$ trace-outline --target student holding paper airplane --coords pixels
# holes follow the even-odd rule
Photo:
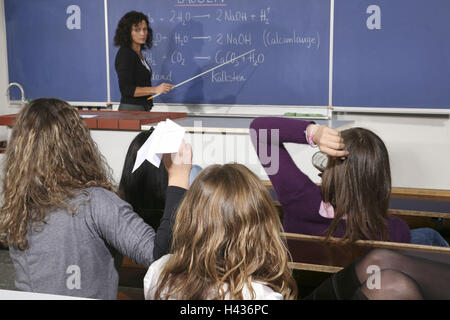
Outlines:
[[[138,153],[146,143],[155,130],[152,126],[151,130],[141,132],[134,138],[129,147],[126,155],[119,186],[119,196],[133,207],[134,211],[138,213],[144,220],[156,230],[159,226],[161,217],[163,216],[166,200],[166,192],[168,184],[168,172],[164,165],[156,166],[148,161],[138,162],[138,167],[134,170],[138,157]],[[196,165],[192,165],[189,180],[190,185],[202,168]],[[178,151],[181,142],[175,147]],[[184,128],[180,127],[183,133]]]
[[[168,94],[172,89],[174,85],[167,83],[163,83],[157,86],[152,86],[151,80],[152,76],[152,72],[151,68],[147,63],[142,53],[142,49],[151,49],[153,37],[153,32],[149,24],[148,17],[141,12],[131,11],[124,15],[119,22],[115,33],[114,44],[120,47],[115,60],[115,66],[118,77],[120,91],[122,95],[119,108],[120,111],[150,111],[153,106],[153,101],[148,99],[151,95],[158,94]]]

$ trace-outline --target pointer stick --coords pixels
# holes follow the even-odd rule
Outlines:
[[[254,49],[251,50],[241,55],[223,63],[199,74],[178,84],[173,87],[174,88],[178,87],[205,74],[214,70],[242,57],[256,50]],[[152,96],[147,99],[148,100],[150,100],[162,94],[160,93],[157,94]]]

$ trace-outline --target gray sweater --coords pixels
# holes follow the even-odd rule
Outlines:
[[[119,279],[114,257],[117,251],[133,260],[137,264],[148,266],[156,259],[168,252],[170,246],[173,216],[185,190],[177,187],[169,187],[167,191],[168,202],[174,205],[166,207],[157,233],[134,212],[131,206],[113,193],[102,188],[93,187],[84,190],[89,191],[90,199],[85,195],[78,195],[70,201],[70,205],[78,207],[75,216],[60,208],[48,214],[46,224],[30,226],[27,236],[29,248],[23,252],[11,246],[9,252],[14,264],[16,275],[15,285],[17,289],[25,291],[102,299],[116,299]]]

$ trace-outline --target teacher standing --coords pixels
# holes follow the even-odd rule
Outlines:
[[[114,42],[115,46],[120,46],[115,59],[115,66],[118,77],[121,99],[119,107],[119,111],[150,111],[153,106],[153,101],[147,99],[151,96],[158,93],[165,94],[169,93],[172,89],[174,85],[167,83],[163,83],[157,86],[153,87],[151,82],[152,74],[151,68],[147,63],[141,51],[152,47],[153,32],[149,25],[148,17],[144,14],[136,11],[132,11],[125,14],[120,20],[117,27],[114,38]]]

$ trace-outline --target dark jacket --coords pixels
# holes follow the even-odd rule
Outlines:
[[[148,87],[152,86],[151,81],[152,73],[150,67],[150,71],[144,66],[136,52],[130,48],[120,47],[117,53],[115,61],[115,67],[118,77],[119,87],[121,94],[121,104],[128,104],[142,106],[150,111],[153,106],[153,100],[146,100],[151,96],[133,97],[136,87]]]

